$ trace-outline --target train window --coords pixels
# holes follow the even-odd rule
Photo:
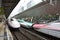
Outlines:
[[[13,19],[10,20],[13,21]]]

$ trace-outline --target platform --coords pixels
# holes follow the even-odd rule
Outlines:
[[[40,32],[50,35],[55,37],[60,38],[60,31],[59,30],[55,30],[47,29],[35,29],[39,32]]]
[[[0,22],[0,40],[13,40],[12,33],[11,35],[10,29],[9,31],[7,24],[6,26],[5,22]]]

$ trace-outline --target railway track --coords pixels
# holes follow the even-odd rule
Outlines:
[[[58,40],[60,39],[56,39],[55,37],[48,36],[44,34],[43,33],[39,35],[39,34],[32,31],[28,30],[24,28],[19,28],[18,30],[12,31],[13,39],[16,40]],[[45,36],[44,37],[44,35],[45,35]]]
[[[18,29],[20,30],[12,31],[13,39],[16,40],[49,40],[37,34],[35,34],[35,33],[30,31],[23,28]]]

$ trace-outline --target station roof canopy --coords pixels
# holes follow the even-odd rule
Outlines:
[[[31,16],[39,16],[43,14],[58,14],[56,13],[60,14],[59,11],[60,13],[60,0],[58,0],[56,5],[53,6],[48,3],[47,4],[41,3],[43,4],[38,4],[38,5],[33,7],[29,9],[24,11],[25,12],[21,12],[18,16],[19,17],[23,17],[28,16],[26,17]],[[2,8],[4,9],[4,13],[6,16],[7,17],[8,17],[14,8],[20,0],[2,0]],[[33,15],[34,14],[36,15]],[[17,15],[16,16],[17,18]]]
[[[49,3],[41,3],[33,7],[28,9],[29,10],[24,10],[26,11],[22,12],[19,14],[13,17],[19,18],[30,17],[34,16],[32,17],[37,16],[39,16],[47,14],[47,15],[51,14],[51,15],[55,14],[53,15],[58,14],[60,14],[60,1],[56,1],[58,2],[54,5],[50,5]]]

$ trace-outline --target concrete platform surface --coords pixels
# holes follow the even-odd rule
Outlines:
[[[6,26],[5,22],[0,22],[0,40],[13,40],[12,33],[11,35],[10,29],[9,31],[7,24]]]

